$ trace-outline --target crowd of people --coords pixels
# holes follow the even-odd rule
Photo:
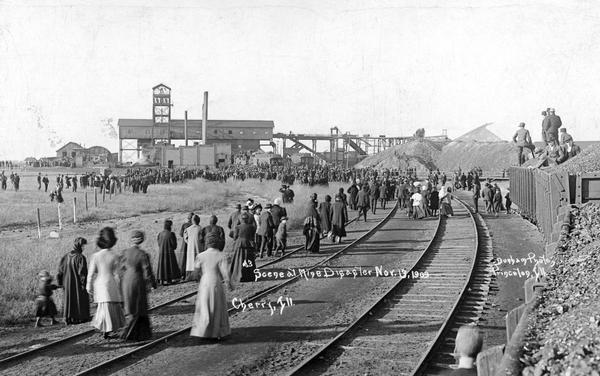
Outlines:
[[[555,108],[547,108],[547,110],[542,112],[543,119],[542,124],[542,139],[545,144],[544,148],[536,148],[532,141],[530,133],[525,127],[525,123],[521,122],[512,139],[517,147],[518,164],[521,165],[525,163],[529,154],[533,158],[537,158],[539,162],[535,167],[554,166],[562,163],[575,156],[581,152],[581,148],[575,144],[572,136],[568,134],[566,128],[562,127],[562,120],[555,112]],[[530,152],[525,152],[526,148]]]
[[[188,281],[200,281],[193,323],[192,335],[213,338],[225,337],[229,332],[226,304],[222,281],[232,289],[238,283],[254,281],[255,259],[286,254],[288,230],[288,216],[285,203],[289,203],[289,187],[282,185],[281,196],[263,205],[249,198],[244,205],[238,203],[229,217],[225,228],[221,227],[216,216],[211,216],[206,226],[200,226],[200,216],[191,212],[179,229],[179,241],[170,219],[165,220],[163,230],[157,235],[158,257],[156,268],[152,267],[150,256],[139,246],[145,241],[145,233],[135,230],[130,237],[131,247],[119,253],[112,251],[117,241],[114,230],[108,227],[101,229],[96,242],[99,251],[93,254],[88,264],[83,252],[87,239],[76,238],[72,250],[63,257],[59,265],[56,286],[47,271],[41,271],[36,310],[36,325],[41,325],[41,317],[50,317],[54,324],[57,311],[51,297],[55,288],[65,288],[63,318],[68,325],[90,321],[89,301],[99,304],[91,324],[107,338],[111,332],[121,331],[120,337],[126,340],[143,340],[152,336],[147,305],[147,288]],[[410,218],[419,219],[440,215],[452,216],[452,188],[445,174],[433,170],[425,181],[418,181],[414,176],[395,174],[389,171],[359,170],[346,191],[340,187],[335,194],[319,198],[315,192],[309,197],[304,206],[302,233],[305,239],[304,247],[307,253],[319,253],[322,239],[340,244],[347,235],[346,226],[351,216],[367,221],[368,214],[376,214],[379,208],[383,209],[393,200]],[[486,201],[490,196],[493,205],[486,204],[486,210],[492,212],[498,207],[494,198],[500,193],[499,188],[487,182],[482,194]],[[477,172],[468,172],[469,176],[473,175],[473,187],[466,183],[463,189],[472,189],[479,198],[479,181]],[[227,236],[234,242],[230,258],[223,253]],[[457,172],[454,180],[462,181],[463,173]],[[491,197],[488,190],[496,192]],[[438,183],[442,183],[438,192]]]

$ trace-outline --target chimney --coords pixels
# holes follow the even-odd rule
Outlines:
[[[208,92],[206,91],[205,90],[204,95],[203,111],[202,120],[202,144],[206,145],[207,143],[207,127],[208,107]]]

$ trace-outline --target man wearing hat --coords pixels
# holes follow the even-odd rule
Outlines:
[[[272,214],[271,215],[272,204],[267,203],[263,212],[261,212],[259,219],[259,224],[257,232],[261,239],[260,242],[260,249],[259,253],[261,258],[263,258],[265,249],[267,252],[267,256],[271,257],[272,253],[273,235],[274,224]]]
[[[569,141],[573,142],[573,139],[571,135],[566,132],[566,128],[562,127],[564,128],[560,128],[560,144],[564,147],[567,143]]]
[[[547,142],[549,138],[549,135],[553,135],[555,141],[558,141],[558,129],[562,126],[562,122],[559,116],[555,115],[555,109],[551,107],[548,111],[548,115],[544,119],[542,124],[543,130],[545,133],[545,141]]]
[[[523,147],[529,147],[532,143],[532,141],[529,132],[525,127],[525,123],[521,122],[518,129],[513,137],[513,141],[516,145],[518,150],[518,162],[520,167],[525,161],[525,157],[523,154]]]

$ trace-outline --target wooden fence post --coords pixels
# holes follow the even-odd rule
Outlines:
[[[76,210],[76,197],[73,197],[73,223],[77,223]]]
[[[41,239],[41,226],[40,209],[38,208],[36,209],[37,213],[37,223],[38,235],[38,239]]]
[[[59,225],[59,229],[62,230],[62,221],[61,217],[60,202],[58,205],[57,203],[58,219]]]
[[[102,201],[104,204],[105,200],[105,195],[106,191],[103,187],[102,192]]]
[[[95,207],[99,206],[98,205],[98,200],[97,187],[94,187],[95,204]]]

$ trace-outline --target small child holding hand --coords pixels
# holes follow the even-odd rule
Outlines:
[[[39,327],[42,326],[40,322],[42,317],[51,317],[51,324],[54,325],[58,323],[55,319],[57,312],[56,306],[52,298],[53,290],[58,289],[57,285],[51,283],[52,278],[47,270],[43,270],[38,274],[39,280],[37,291],[38,295],[35,301],[36,305],[36,320],[35,327]]]

